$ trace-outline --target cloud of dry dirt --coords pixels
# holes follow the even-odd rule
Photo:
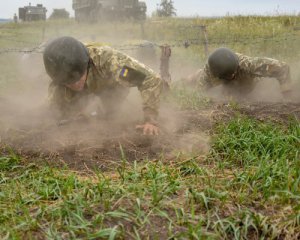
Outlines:
[[[88,159],[90,152],[96,153],[91,158],[107,159],[120,157],[120,146],[124,146],[125,150],[132,159],[139,158],[156,157],[164,151],[175,155],[179,152],[203,154],[209,150],[209,137],[201,131],[185,131],[183,125],[188,125],[182,117],[168,107],[161,109],[162,122],[161,129],[161,136],[148,138],[135,131],[135,125],[141,123],[143,117],[141,97],[137,89],[132,89],[129,95],[123,103],[117,115],[109,121],[103,119],[101,115],[102,107],[101,100],[97,97],[90,98],[85,110],[86,115],[98,111],[98,116],[92,117],[89,121],[85,119],[61,126],[57,126],[57,122],[51,111],[48,110],[47,93],[48,85],[50,80],[45,71],[42,60],[42,54],[24,55],[17,59],[17,83],[3,93],[1,97],[0,109],[1,113],[0,120],[1,124],[0,133],[3,142],[23,151],[48,152],[60,152],[62,158],[77,159]],[[144,56],[141,51],[131,55],[135,55],[142,61],[155,65],[157,55],[148,52]]]
[[[139,149],[139,140],[134,129],[135,124],[139,124],[143,117],[140,93],[136,89],[132,89],[115,118],[107,122],[101,117],[102,107],[101,101],[98,97],[90,98],[84,112],[88,115],[97,111],[99,119],[95,117],[88,121],[76,122],[62,126],[57,126],[53,115],[47,108],[47,90],[50,79],[45,73],[41,53],[36,54],[24,55],[17,60],[18,80],[21,86],[9,89],[1,96],[0,107],[1,114],[0,119],[1,125],[0,130],[2,134],[20,136],[18,142],[32,148],[37,146],[42,149],[52,151],[70,146],[81,146],[85,149],[92,148],[105,148],[109,147],[106,143],[111,142],[135,146]],[[202,126],[195,126],[191,128],[191,122],[169,106],[163,105],[161,109],[161,128],[163,137],[159,138],[151,143],[145,151],[150,151],[151,147],[161,145],[155,150],[161,150],[165,149],[193,153],[207,153],[209,149],[209,135],[204,131],[210,128],[201,115],[199,121]],[[246,97],[248,102],[279,102],[284,101],[277,81],[273,79],[264,79],[257,84],[253,92]],[[135,49],[123,50],[128,54],[138,59],[159,72],[160,49],[154,48],[149,42],[144,41],[147,47],[142,49]],[[170,71],[174,81],[178,80],[192,73],[197,69],[197,64],[192,64],[173,54],[171,58]],[[100,42],[112,42],[117,45],[116,38],[120,45],[123,41],[112,35],[108,36],[100,35],[86,36],[80,40],[87,42],[91,41]],[[225,98],[222,87],[217,87],[207,92],[208,96],[223,103]],[[299,100],[300,86],[300,74],[294,72],[293,76],[299,76],[299,79],[294,80],[296,84],[292,94],[293,99]],[[27,133],[31,137],[26,137]]]

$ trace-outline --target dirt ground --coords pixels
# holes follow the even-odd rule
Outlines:
[[[220,104],[212,104],[209,108],[199,111],[168,111],[168,114],[161,113],[161,134],[157,136],[144,136],[133,127],[138,123],[134,121],[119,123],[114,123],[95,118],[76,121],[60,126],[52,122],[46,124],[42,122],[37,125],[32,123],[16,128],[4,128],[0,129],[0,143],[2,154],[7,154],[9,149],[15,150],[26,162],[43,162],[60,167],[67,166],[73,170],[87,172],[91,170],[109,171],[122,164],[123,159],[129,162],[148,160],[154,161],[161,158],[167,161],[173,161],[183,155],[187,156],[204,156],[210,150],[210,139],[211,133],[216,123],[227,121],[238,114],[251,117],[261,121],[268,121],[287,123],[292,119],[300,120],[300,103],[266,103],[242,104],[235,106]]]

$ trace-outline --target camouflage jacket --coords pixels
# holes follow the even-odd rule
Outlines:
[[[269,58],[251,57],[237,53],[239,61],[239,66],[234,80],[233,80],[227,85],[242,94],[244,93],[246,94],[250,92],[254,89],[255,84],[260,78],[267,77],[274,78],[278,80],[280,84],[282,91],[288,90],[291,81],[290,74],[290,70],[289,66],[285,63],[274,59]],[[214,77],[209,68],[207,63],[203,69],[199,69],[196,73],[192,75],[187,78],[187,82],[198,85],[201,88],[206,89],[217,86],[223,83],[221,79]]]
[[[145,122],[156,122],[158,111],[161,91],[162,89],[162,81],[159,76],[155,74],[152,70],[130,57],[107,46],[85,45],[88,49],[90,57],[90,61],[85,89],[80,92],[76,92],[62,85],[56,85],[52,82],[49,87],[49,98],[51,105],[60,110],[63,115],[68,116],[72,110],[73,103],[75,103],[84,95],[94,94],[100,96],[102,103],[109,102],[112,95],[104,94],[110,91],[117,91],[117,96],[122,95],[127,95],[129,91],[128,87],[137,87],[140,92],[142,97],[144,116]]]

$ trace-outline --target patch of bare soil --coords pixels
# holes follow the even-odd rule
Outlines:
[[[209,135],[215,123],[227,121],[240,114],[245,115],[263,121],[267,120],[284,123],[288,123],[292,118],[299,121],[300,117],[300,103],[258,103],[249,105],[243,104],[234,107],[227,104],[214,104],[207,109],[199,111],[172,111],[167,114],[162,111],[161,128],[161,134],[158,136],[144,136],[139,132],[134,129],[136,122],[132,122],[120,124],[105,121],[97,119],[92,119],[79,122],[74,122],[61,126],[54,124],[46,124],[42,123],[34,126],[22,126],[18,129],[12,128],[0,129],[2,153],[10,147],[24,158],[27,162],[46,162],[54,165],[61,166],[65,165],[72,169],[80,171],[99,170],[113,170],[124,160],[130,162],[134,161],[153,160],[159,159],[163,157],[167,161],[176,159],[179,152],[195,156],[200,155],[205,155],[209,150]]]
[[[293,119],[299,121],[300,121],[300,104],[298,103],[257,103],[255,104],[247,105],[243,105],[239,107],[239,111],[243,114],[256,119],[262,121],[270,120],[271,121],[283,123],[287,123]]]
[[[124,125],[115,126],[103,121],[78,122],[71,123],[66,126],[53,126],[43,129],[9,129],[2,133],[2,143],[14,150],[29,161],[42,160],[52,164],[65,164],[69,167],[76,170],[106,170],[113,169],[124,160],[131,162],[134,161],[141,161],[146,159],[153,160],[158,159],[166,155],[170,158],[175,157],[179,151],[188,152],[193,151],[198,154],[203,153],[209,149],[208,144],[208,137],[198,130],[197,126],[203,127],[201,123],[194,122],[195,126],[182,126],[182,128],[174,131],[162,128],[162,133],[158,136],[145,136],[138,132],[134,129],[135,123]]]

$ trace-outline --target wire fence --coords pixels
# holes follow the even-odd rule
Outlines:
[[[201,39],[197,38],[189,39],[170,40],[162,42],[158,42],[148,41],[147,43],[135,44],[130,44],[112,45],[112,47],[118,50],[123,51],[137,50],[137,49],[153,47],[159,48],[162,46],[167,45],[172,48],[189,48],[193,46],[204,46],[213,45],[236,44],[251,45],[271,42],[273,43],[280,43],[296,41],[300,41],[300,35],[295,33],[289,33],[282,36],[259,37],[255,38],[251,37],[235,38],[215,38]],[[26,41],[13,38],[9,37],[4,37],[0,37],[0,41],[6,41],[10,43],[16,43],[26,45],[30,45],[34,47],[12,48],[0,48],[0,54],[11,53],[42,53],[45,45],[44,42],[40,42]]]
[[[210,46],[236,44],[247,45],[270,44],[289,44],[294,41],[300,43],[300,34],[293,32],[277,35],[268,36],[260,37],[262,36],[253,37],[247,36],[239,37],[235,36],[217,37],[209,37],[207,33],[206,26],[201,25],[197,26],[193,26],[191,27],[199,29],[197,36],[192,38],[170,39],[159,42],[155,41],[144,41],[143,43],[133,44],[107,44],[120,51],[134,51],[145,48],[150,49],[158,48],[161,52],[160,63],[160,73],[165,82],[170,83],[171,81],[171,77],[169,68],[169,64],[172,53],[172,49],[177,48],[181,48],[186,49],[197,46],[197,47],[202,48],[206,58],[209,54],[208,50]],[[39,42],[28,40],[24,40],[17,36],[14,37],[9,35],[2,34],[0,37],[0,42],[8,43],[13,46],[22,45],[26,47],[20,47],[0,48],[0,55],[15,53],[16,54],[26,54],[43,53],[44,49],[46,45],[46,41],[42,40]],[[38,35],[43,37],[40,39],[45,39],[45,28],[42,29],[42,34],[38,33]],[[189,34],[179,34],[184,36]]]

